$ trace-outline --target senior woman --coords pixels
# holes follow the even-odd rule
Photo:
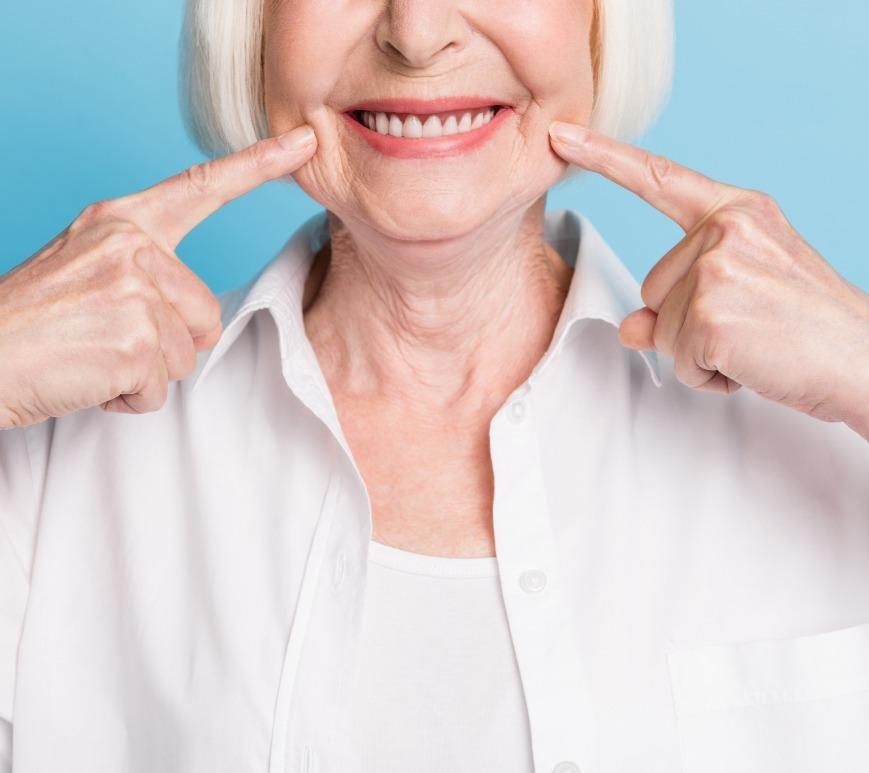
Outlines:
[[[60,236],[0,280],[0,409],[0,712],[6,770],[207,772],[476,771],[559,773],[807,773],[869,770],[869,300],[801,240],[769,196],[727,185],[623,143],[649,123],[666,94],[672,41],[667,0],[430,1],[422,2],[198,0],[189,4],[185,58],[194,131],[208,151],[235,151],[139,193],[90,206]],[[172,253],[185,232],[224,203],[263,181],[289,175],[326,210],[305,223],[261,273],[217,299]],[[606,175],[672,217],[687,233],[639,287],[587,218],[573,211],[544,212],[547,189],[581,167]]]

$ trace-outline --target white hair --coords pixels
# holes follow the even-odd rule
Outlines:
[[[182,110],[188,131],[202,150],[210,157],[236,151],[268,136],[263,97],[262,41],[264,0],[187,0],[181,43],[181,88]],[[669,95],[672,79],[674,42],[672,0],[595,0],[596,21],[594,28],[595,97],[590,127],[620,140],[631,141],[639,137],[657,117]]]

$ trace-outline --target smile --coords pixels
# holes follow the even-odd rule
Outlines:
[[[478,128],[490,122],[502,106],[492,106],[475,110],[466,110],[426,115],[404,114],[366,111],[354,111],[352,115],[358,121],[379,134],[386,136],[401,137],[412,139],[438,137],[466,133]]]
[[[463,153],[484,143],[513,112],[511,107],[496,103],[481,104],[479,99],[455,98],[429,101],[387,100],[356,106],[343,114],[355,133],[376,150],[386,155],[401,158],[428,158]]]

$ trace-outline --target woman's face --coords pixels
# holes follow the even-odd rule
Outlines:
[[[594,0],[275,0],[265,3],[264,80],[266,110],[271,133],[280,133],[306,122],[314,128],[319,142],[317,155],[293,177],[306,192],[345,221],[361,221],[387,237],[405,240],[442,239],[467,233],[497,215],[530,207],[558,178],[566,165],[549,147],[548,125],[556,119],[588,124],[593,98],[593,69],[590,44]],[[373,130],[355,120],[353,107],[384,100],[416,100],[417,104],[371,105],[394,135],[382,135]],[[503,105],[488,124],[464,133],[463,113],[480,114],[486,105]],[[471,98],[457,110],[428,101],[446,98]],[[429,135],[453,131],[448,136],[405,137],[416,129]],[[408,112],[420,116],[402,121]]]

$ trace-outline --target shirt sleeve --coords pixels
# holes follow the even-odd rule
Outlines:
[[[42,476],[48,439],[53,418],[37,425],[0,431],[0,773],[11,771],[11,735],[18,646],[28,597]]]

